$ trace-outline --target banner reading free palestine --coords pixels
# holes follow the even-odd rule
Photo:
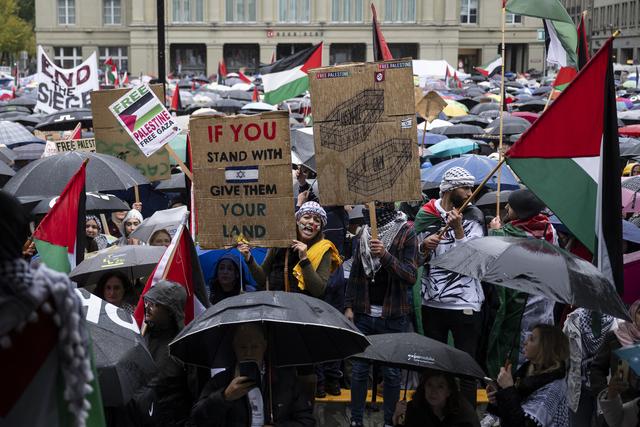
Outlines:
[[[111,112],[147,157],[152,155],[175,137],[181,130],[162,103],[151,90],[148,85],[142,85],[131,90],[109,106]]]

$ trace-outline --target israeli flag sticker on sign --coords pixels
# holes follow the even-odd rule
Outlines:
[[[226,183],[243,183],[258,182],[259,175],[259,171],[258,166],[241,166],[237,167],[225,167],[225,179]]]

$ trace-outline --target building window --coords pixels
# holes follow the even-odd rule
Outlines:
[[[103,7],[103,21],[105,25],[117,25],[121,24],[121,0],[104,0]]]
[[[256,0],[226,0],[226,22],[256,22]]]
[[[260,48],[259,44],[225,44],[223,47],[223,55],[228,72],[236,72],[242,68],[246,68],[245,72],[252,73],[258,72],[259,64]]]
[[[279,22],[310,22],[310,0],[279,0]]]
[[[75,4],[75,0],[58,0],[58,25],[74,25],[76,21]]]
[[[173,0],[172,5],[172,22],[176,23],[180,23],[203,22],[204,18],[204,9],[203,0]]]
[[[298,52],[311,47],[313,45],[310,43],[281,43],[276,46],[276,55],[275,59],[277,60],[294,54]]]
[[[54,47],[54,61],[57,66],[64,68],[73,68],[81,64],[82,58],[81,47]]]
[[[99,48],[99,67],[102,67],[107,58],[111,58],[111,59],[121,73],[122,72],[128,70],[128,48],[125,46],[104,46]]]
[[[331,18],[332,22],[340,22],[344,23],[359,22],[363,22],[363,0],[332,0],[332,7]]]
[[[509,24],[521,24],[522,22],[522,15],[518,15],[511,13],[507,13],[506,16],[506,23]]]
[[[385,22],[416,22],[416,4],[415,0],[386,0],[385,5]]]
[[[389,43],[388,46],[393,57],[397,59],[410,57],[413,59],[418,59],[418,43]]]
[[[349,62],[364,62],[366,59],[366,45],[357,43],[332,43],[330,46],[330,56],[329,61],[331,65]]]
[[[461,0],[461,4],[460,21],[463,24],[478,24],[478,0]]]

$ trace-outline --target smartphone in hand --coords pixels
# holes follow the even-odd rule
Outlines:
[[[239,372],[240,376],[248,377],[256,386],[256,387],[261,388],[261,374],[260,369],[258,365],[255,361],[244,361],[239,363]]]

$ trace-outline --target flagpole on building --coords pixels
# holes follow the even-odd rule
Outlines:
[[[503,160],[503,129],[504,109],[506,105],[505,80],[505,70],[506,66],[505,55],[505,33],[506,11],[506,0],[502,0],[501,27],[501,57],[502,61],[501,78],[501,94],[500,96],[501,102],[499,118],[499,144],[498,148],[499,158],[499,165]],[[496,217],[500,218],[500,202],[501,180],[501,168],[499,168],[497,172],[496,215]]]

